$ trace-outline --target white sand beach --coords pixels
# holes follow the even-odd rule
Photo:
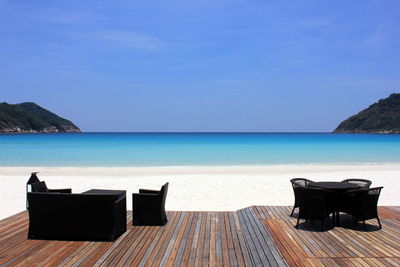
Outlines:
[[[46,182],[48,188],[72,188],[73,193],[79,193],[93,188],[102,189],[119,189],[127,191],[127,209],[132,209],[132,193],[138,192],[139,188],[158,189],[166,182],[170,182],[166,205],[166,210],[219,211],[232,211],[254,205],[293,205],[293,193],[289,180],[294,177],[304,177],[317,181],[338,181],[348,178],[363,178],[372,180],[372,186],[384,186],[378,205],[400,206],[400,164],[377,164],[375,165],[284,165],[262,166],[219,166],[145,167],[21,167],[0,167],[0,179],[2,185],[0,191],[0,219],[8,217],[25,209],[25,197],[26,183],[32,171],[39,171],[38,177]]]

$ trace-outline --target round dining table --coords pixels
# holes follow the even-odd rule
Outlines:
[[[340,225],[339,215],[340,213],[339,208],[338,208],[341,202],[342,194],[350,190],[355,189],[361,188],[361,185],[352,183],[338,182],[329,181],[326,181],[322,182],[309,182],[308,187],[318,188],[325,189],[329,190],[333,192],[337,201],[338,205],[335,209],[336,209],[335,213],[336,221],[335,223],[337,227],[338,226]]]

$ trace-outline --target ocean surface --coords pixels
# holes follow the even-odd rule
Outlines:
[[[0,134],[0,166],[152,166],[247,165],[304,164],[344,164],[359,163],[363,164],[386,163],[400,163],[400,135],[364,134],[299,133],[70,133],[66,134]]]

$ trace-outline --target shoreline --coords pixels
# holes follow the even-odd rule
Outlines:
[[[166,181],[170,183],[166,204],[166,210],[219,211],[232,211],[255,205],[292,205],[294,200],[292,189],[289,180],[295,177],[303,177],[317,181],[339,181],[349,178],[363,178],[372,180],[372,187],[384,186],[378,204],[385,206],[400,206],[399,186],[400,172],[400,164],[388,163],[384,164],[341,164],[295,165],[233,166],[170,166],[146,167],[0,167],[0,177],[2,184],[0,191],[0,220],[13,215],[25,209],[25,188],[31,172],[38,171],[39,180],[46,181],[48,188],[72,188],[73,193],[78,193],[94,188],[127,190],[127,209],[132,210],[132,193],[137,193],[139,188],[143,188],[159,190]]]
[[[379,165],[386,165],[384,166],[393,165],[400,165],[400,161],[383,161],[381,162],[325,162],[303,163],[284,163],[256,164],[221,164],[209,165],[205,164],[199,165],[109,165],[111,166],[105,165],[26,165],[22,166],[6,165],[0,165],[0,169],[25,168],[88,168],[86,169],[95,168],[132,168],[130,169],[139,168],[200,168],[204,167],[209,168],[231,168],[229,167],[238,168],[247,168],[268,167],[291,166],[357,166],[363,166],[370,165],[374,166]]]
[[[11,175],[22,175],[36,171],[59,176],[66,175],[66,173],[60,173],[60,171],[66,171],[68,175],[108,174],[112,174],[116,171],[119,173],[131,174],[138,173],[142,174],[165,173],[177,174],[190,172],[194,171],[207,174],[230,173],[235,174],[237,171],[242,172],[258,173],[261,171],[291,171],[296,172],[296,170],[302,171],[306,170],[309,171],[330,170],[334,171],[341,170],[375,170],[380,169],[384,170],[391,169],[400,170],[400,163],[387,162],[383,163],[333,163],[321,164],[317,163],[303,164],[282,164],[260,165],[195,165],[157,166],[0,166],[0,177],[4,174]]]

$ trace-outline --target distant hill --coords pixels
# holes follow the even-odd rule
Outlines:
[[[334,131],[334,133],[393,133],[400,134],[400,94],[391,94],[388,98],[382,99],[375,103],[371,105],[366,109],[351,117],[341,123]]]
[[[28,133],[45,132],[43,133],[64,132],[80,132],[80,129],[71,122],[71,121],[64,119],[32,102],[28,102],[19,104],[9,104],[5,102],[0,103],[0,133],[17,132]]]

